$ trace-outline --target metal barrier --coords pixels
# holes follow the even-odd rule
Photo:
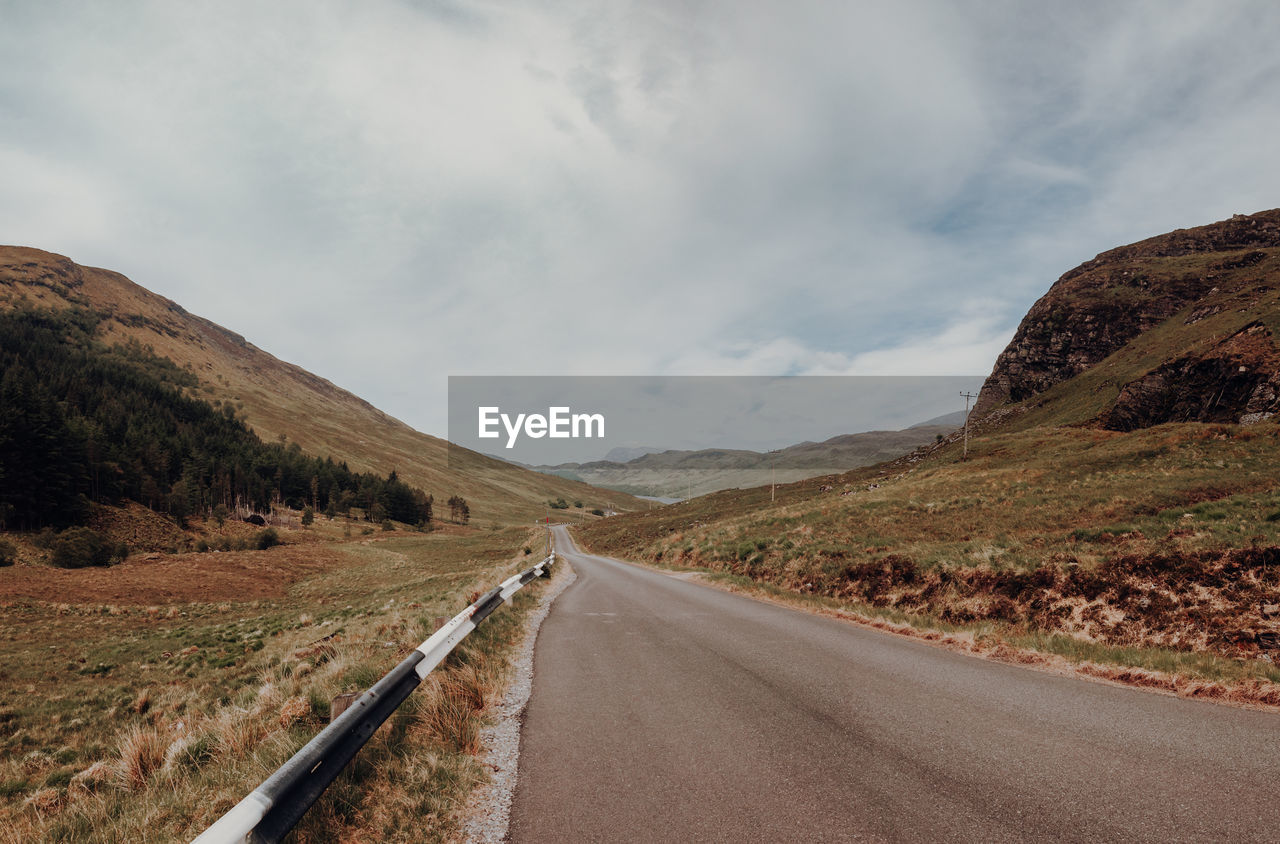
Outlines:
[[[352,704],[265,781],[194,840],[192,844],[273,844],[283,839],[382,724],[436,666],[489,615],[535,577],[548,576],[554,560],[554,552],[538,564],[504,581],[450,620]]]

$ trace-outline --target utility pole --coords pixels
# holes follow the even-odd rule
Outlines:
[[[964,397],[966,402],[965,409],[964,434],[964,441],[962,459],[967,459],[967,455],[969,434],[969,400],[977,398],[978,394],[966,392],[959,393]]]
[[[771,504],[775,502],[776,471],[776,456],[777,450],[771,450],[770,453],[771,458],[770,462],[771,468]]]

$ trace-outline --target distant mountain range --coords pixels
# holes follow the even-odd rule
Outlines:
[[[915,425],[910,428],[941,427],[959,428],[964,424],[966,416],[966,411],[960,410],[947,414],[945,414]]]
[[[609,450],[605,456],[604,460],[610,462],[625,463],[649,454],[660,453],[665,449],[653,447],[643,447],[616,447]]]
[[[613,448],[605,460],[529,467],[541,472],[633,494],[669,498],[682,498],[719,490],[786,482],[835,473],[892,459],[946,436],[964,422],[962,410],[899,431],[874,431],[836,436],[820,443],[806,441],[770,453],[736,449],[662,450],[653,447]]]

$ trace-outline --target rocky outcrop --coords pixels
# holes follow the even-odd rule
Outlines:
[[[1230,337],[1205,354],[1186,356],[1159,366],[1141,378],[1125,385],[1115,403],[1100,419],[1103,427],[1113,430],[1128,431],[1168,422],[1217,422],[1260,421],[1274,415],[1280,404],[1280,354],[1273,342],[1270,330],[1256,321]]]
[[[974,408],[975,420],[1005,405],[1026,401],[1086,370],[1183,310],[1221,292],[1219,288],[1275,285],[1280,279],[1269,278],[1263,265],[1280,244],[1280,208],[1192,229],[1180,230],[1105,252],[1063,275],[1025,316],[1009,346],[1000,354]],[[1147,395],[1166,402],[1174,390],[1203,386],[1228,374],[1215,369],[1208,356],[1198,367],[1188,360],[1172,360],[1146,383],[1125,386],[1124,407],[1110,414],[1107,425],[1138,425],[1141,420],[1171,417],[1190,409],[1177,403],[1163,408],[1139,407]],[[1248,403],[1261,401],[1253,394],[1267,378],[1254,371],[1246,378],[1231,378],[1231,385],[1214,406],[1219,415],[1241,414]],[[1222,311],[1223,301],[1204,302],[1182,321],[1189,325]],[[1177,259],[1222,253],[1221,259],[1197,262]]]

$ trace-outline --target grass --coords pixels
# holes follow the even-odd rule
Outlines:
[[[535,540],[528,529],[509,529],[457,535],[396,533],[336,544],[338,563],[295,583],[277,598],[168,605],[78,604],[29,601],[7,607],[0,627],[0,724],[0,841],[187,841],[241,798],[326,724],[330,699],[341,691],[363,691],[434,630],[435,616],[455,614],[479,591],[528,563],[519,549]],[[506,669],[504,650],[518,631],[520,613],[533,599],[523,591],[513,608],[495,613],[410,699],[306,818],[296,840],[317,841],[353,836],[395,841],[441,840],[455,831],[455,813],[471,786],[486,775],[474,758],[484,705],[502,686]]]
[[[1091,556],[1090,544],[1122,536],[1136,547],[1153,547],[1179,526],[1193,528],[1177,538],[1181,551],[1280,542],[1280,522],[1266,518],[1280,508],[1280,495],[1274,479],[1273,454],[1280,441],[1280,426],[1270,424],[1256,428],[1208,425],[1167,425],[1127,435],[1086,429],[1038,429],[1001,435],[974,443],[970,460],[962,463],[949,453],[885,477],[870,469],[782,488],[777,505],[768,506],[769,489],[734,490],[651,512],[630,515],[591,526],[584,535],[615,545],[668,555],[697,548],[695,556],[722,562],[737,559],[746,543],[770,557],[809,555],[875,559],[886,544],[924,564],[976,560],[1014,567],[1034,567],[1054,552]]]

